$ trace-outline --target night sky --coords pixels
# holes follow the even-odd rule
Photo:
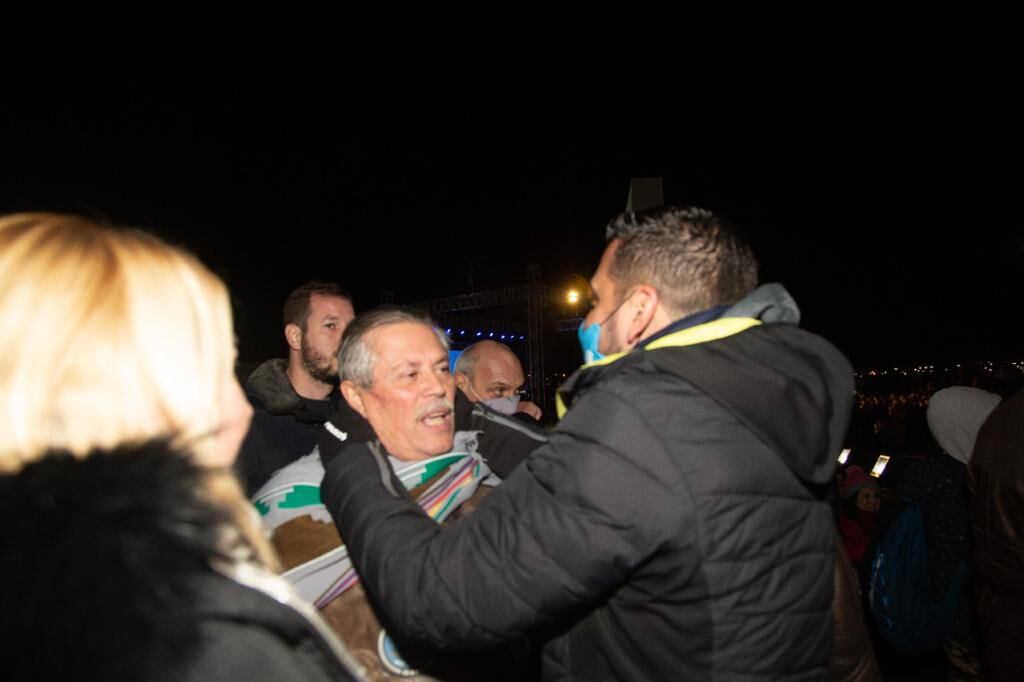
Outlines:
[[[718,126],[584,126],[585,122],[493,121],[468,116],[342,121],[335,108],[222,106],[140,106],[0,114],[0,213],[24,210],[69,211],[149,229],[192,250],[227,281],[234,297],[242,360],[253,362],[285,353],[278,316],[288,290],[311,278],[336,280],[355,294],[357,311],[371,307],[390,289],[400,303],[466,292],[471,271],[476,290],[525,283],[527,263],[540,263],[545,283],[560,287],[591,274],[602,250],[604,223],[624,207],[631,176],[662,176],[667,204],[698,204],[718,211],[748,230],[762,264],[762,280],[784,282],[804,310],[804,326],[829,338],[861,368],[890,363],[1024,358],[1024,341],[1016,333],[1024,243],[1019,213],[997,208],[1019,192],[1019,139],[985,127],[961,131],[939,122],[879,116],[837,121],[809,116],[779,124],[722,121]]]

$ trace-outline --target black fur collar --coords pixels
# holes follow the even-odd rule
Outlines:
[[[0,476],[0,518],[4,518],[0,546],[5,578],[0,583],[2,668],[6,679],[122,679],[172,670],[198,639],[196,609],[202,601],[201,585],[209,582],[211,559],[225,558],[219,548],[223,531],[229,524],[226,512],[200,498],[199,489],[205,471],[161,441],[137,447],[123,448],[77,460],[64,453],[52,453],[14,475]]]

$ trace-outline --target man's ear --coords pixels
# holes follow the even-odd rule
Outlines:
[[[455,372],[454,376],[456,387],[465,393],[470,382],[466,374],[462,372]]]
[[[289,323],[285,328],[284,334],[289,347],[293,350],[297,352],[301,350],[302,335],[302,331],[300,327],[293,323]]]
[[[656,315],[660,301],[657,289],[649,285],[639,285],[633,292],[630,303],[635,311],[628,327],[626,340],[631,345],[639,339],[643,337],[650,326]]]
[[[352,381],[346,380],[341,383],[340,388],[342,394],[349,406],[365,419],[367,419],[365,408],[362,398],[361,391]]]

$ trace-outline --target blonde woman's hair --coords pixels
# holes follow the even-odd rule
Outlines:
[[[223,392],[233,379],[234,341],[228,292],[222,281],[188,253],[141,231],[109,228],[80,217],[41,213],[11,215],[0,219],[0,473],[12,473],[56,448],[82,458],[94,450],[165,437],[201,463],[214,460],[225,402]],[[248,505],[229,471],[211,472],[208,494],[236,510],[243,535],[253,538],[242,504]]]

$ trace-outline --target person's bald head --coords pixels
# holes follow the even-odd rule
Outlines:
[[[476,343],[466,349],[460,356],[455,367],[456,386],[473,402],[517,395],[525,380],[523,370],[519,360],[509,347],[504,344],[489,340],[485,340]]]

